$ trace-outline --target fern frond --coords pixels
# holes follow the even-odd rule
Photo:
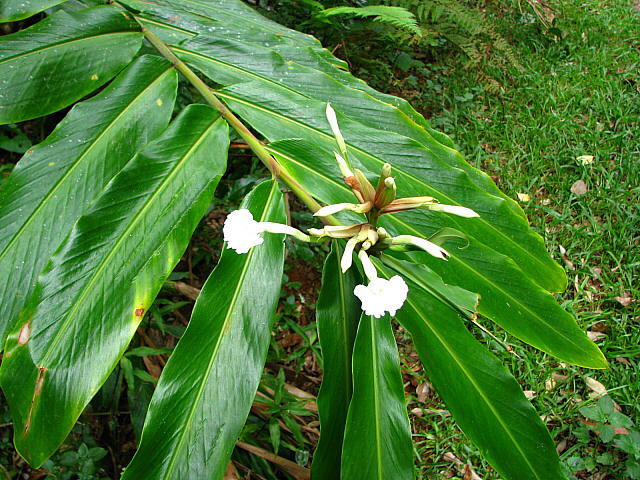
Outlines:
[[[421,35],[421,30],[413,13],[404,8],[393,6],[375,5],[377,6],[353,7],[335,7],[323,10],[315,15],[316,18],[324,18],[339,15],[361,18],[370,18],[374,21],[394,26],[396,28],[407,31],[415,35]]]

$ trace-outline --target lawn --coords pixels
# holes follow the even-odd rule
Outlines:
[[[636,432],[640,421],[640,323],[638,270],[640,263],[640,14],[627,2],[568,1],[559,6],[553,35],[541,36],[532,28],[512,28],[515,18],[503,17],[498,21],[515,48],[522,70],[511,69],[499,94],[485,94],[473,72],[458,67],[463,61],[457,56],[440,57],[435,64],[427,65],[418,78],[400,78],[394,88],[413,90],[414,104],[428,116],[432,125],[448,133],[471,163],[490,173],[499,186],[521,204],[535,230],[544,236],[551,254],[565,266],[570,281],[567,291],[557,296],[565,308],[575,313],[581,326],[591,334],[611,362],[608,371],[592,371],[563,365],[548,356],[524,347],[508,335],[494,330],[496,338],[486,337],[494,352],[511,368],[551,430],[565,463],[582,478],[625,478],[624,455],[616,443],[625,445],[629,435],[589,434],[584,406],[594,405],[598,386],[590,378],[605,386],[617,409],[635,421]],[[474,450],[443,415],[434,412],[421,417],[437,420],[438,429],[425,426],[422,455],[425,475],[435,479],[447,462],[439,460],[449,450],[463,461],[472,460],[482,478],[492,478]],[[415,94],[416,83],[429,86]]]

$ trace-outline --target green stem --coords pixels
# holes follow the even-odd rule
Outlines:
[[[222,116],[243,139],[254,153],[269,170],[273,176],[279,178],[286,183],[289,187],[313,213],[322,207],[277,161],[267,150],[264,146],[242,122],[184,62],[180,60],[160,38],[148,29],[136,18],[146,39],[158,50],[160,54],[170,61],[181,74],[195,87],[205,100],[209,104],[220,112]],[[341,225],[334,217],[326,217],[325,221],[330,224]]]

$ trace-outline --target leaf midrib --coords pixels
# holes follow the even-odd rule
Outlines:
[[[374,403],[374,417],[376,444],[376,453],[377,475],[378,480],[384,480],[382,474],[383,470],[382,453],[382,445],[380,419],[380,409],[379,386],[378,363],[379,365],[376,337],[376,332],[373,323],[373,318],[369,316],[365,317],[370,324],[371,334],[372,362],[373,387]]]
[[[173,70],[173,66],[170,66],[148,85],[114,118],[85,150],[76,161],[54,185],[46,196],[42,199],[23,224],[13,236],[10,241],[0,254],[0,260],[4,257],[13,245],[39,212],[47,203],[60,187],[70,176],[85,159],[90,152],[99,144],[102,139],[126,113],[128,113],[133,106],[168,73]]]
[[[554,328],[553,324],[546,321],[543,317],[539,315],[526,305],[519,301],[519,299],[513,296],[506,290],[501,287],[497,284],[481,274],[481,273],[468,263],[464,261],[461,257],[455,257],[459,262],[476,275],[484,279],[490,286],[498,291],[503,295],[518,305],[530,315],[538,320],[564,339],[579,349],[581,348],[581,346],[573,342],[573,338]],[[390,220],[391,220],[404,225],[408,229],[416,233],[420,234],[420,232],[407,223],[392,215]],[[555,354],[549,351],[548,348],[534,345],[539,349],[555,356]],[[482,309],[482,302],[479,302],[479,308]]]
[[[323,131],[294,119],[268,109],[244,99],[242,99],[225,92],[217,91],[217,95],[252,107],[282,119],[288,122],[297,124],[303,128],[310,130],[331,140],[333,137]],[[541,261],[535,256],[530,255],[530,252],[494,226],[480,215],[473,221],[481,222],[488,228],[504,239],[505,242],[511,245],[521,252],[525,256],[541,266],[542,270],[555,270]],[[450,198],[448,195],[441,192],[434,186],[428,184],[404,170],[396,168],[397,172],[421,185],[434,192],[439,196],[439,200],[445,199],[452,204],[458,204],[458,202]],[[347,146],[382,165],[387,162],[385,162],[372,154],[347,142]],[[506,200],[483,191],[488,196],[502,202]],[[466,172],[455,167],[449,167],[453,170],[457,170],[468,176]],[[470,179],[470,185],[480,188],[473,183]],[[427,147],[419,143],[422,147],[427,148]]]
[[[507,427],[505,423],[491,403],[479,385],[460,361],[453,351],[443,339],[430,325],[427,318],[423,316],[421,312],[409,297],[407,301],[429,329],[465,375],[471,384],[476,390],[482,399],[496,419],[498,423],[507,434],[515,446],[520,455],[524,460],[527,466],[535,476],[535,478],[542,480],[539,476],[514,436]],[[386,273],[383,274],[387,277]]]
[[[231,318],[236,303],[241,291],[241,287],[243,284],[255,251],[255,246],[246,254],[241,274],[226,312],[220,335],[215,344],[214,349],[207,367],[206,372],[210,372],[214,362],[217,358],[220,346],[225,335],[225,331]],[[194,416],[207,384],[207,379],[208,375],[203,375],[202,380],[188,414],[185,427],[180,434],[180,438],[177,445],[172,451],[171,459],[163,476],[163,480],[170,480],[175,464],[182,449],[188,432],[191,428]],[[266,201],[265,206],[259,221],[264,221],[272,205],[273,196],[278,184],[274,182],[272,188]]]
[[[71,325],[75,315],[83,304],[85,299],[90,293],[92,288],[111,259],[117,252],[121,244],[141,218],[142,218],[158,196],[166,189],[172,179],[199,146],[209,133],[216,125],[220,120],[218,116],[203,132],[184,154],[145,202],[140,210],[134,217],[110,249],[91,276],[89,281],[80,291],[70,311],[64,315],[63,322],[53,339],[49,343],[46,350],[39,363],[38,367],[45,367],[51,356],[56,349],[62,338]]]

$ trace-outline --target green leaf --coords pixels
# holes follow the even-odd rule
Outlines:
[[[142,36],[136,23],[112,6],[103,6],[70,13],[59,11],[31,27],[13,34],[0,37],[0,124],[14,123],[39,117],[55,112],[69,105],[102,86],[128,64],[141,45]]]
[[[359,280],[354,269],[349,269],[344,275],[340,269],[340,261],[344,249],[334,240],[331,252],[325,261],[321,288],[316,309],[316,320],[323,361],[323,379],[317,399],[321,435],[313,457],[312,475],[314,479],[334,480],[340,477],[340,468],[343,437],[347,413],[352,394],[352,360],[353,347],[360,318],[362,312],[353,291]]]
[[[139,449],[124,474],[123,479],[155,479],[222,478],[255,396],[268,349],[274,313],[279,296],[284,257],[283,235],[265,233],[263,244],[242,255],[225,248],[219,263],[207,281],[198,298],[188,328],[176,347],[161,376],[148,412]],[[257,220],[283,223],[285,218],[282,196],[275,181],[261,183],[246,199],[242,207],[249,209]]]
[[[195,228],[209,206],[216,185],[225,168],[228,139],[228,127],[211,107],[193,104],[183,111],[164,133],[131,160],[81,218],[43,271],[18,325],[8,337],[4,359],[0,371],[0,381],[9,404],[14,422],[14,442],[19,453],[34,466],[39,466],[65,438],[84,408],[117,363],[164,281],[180,258]]]
[[[577,326],[572,316],[563,310],[546,291],[562,291],[567,284],[564,270],[547,254],[542,238],[531,230],[521,209],[496,188],[487,175],[469,166],[455,150],[428,128],[428,124],[406,104],[389,96],[384,97],[340,70],[341,64],[315,43],[301,40],[271,30],[255,38],[241,35],[241,26],[256,29],[262,18],[244,6],[241,19],[231,12],[232,26],[206,23],[234,10],[239,2],[227,0],[217,8],[159,0],[160,7],[130,0],[150,17],[146,24],[162,35],[178,56],[216,82],[229,86],[217,92],[236,112],[271,142],[269,149],[300,184],[324,203],[352,202],[352,194],[338,180],[340,176],[333,154],[335,142],[325,116],[325,103],[330,101],[338,113],[338,119],[348,144],[350,160],[373,180],[385,161],[393,165],[399,196],[435,196],[443,202],[471,207],[480,214],[480,218],[467,219],[441,213],[420,210],[382,217],[382,224],[392,233],[404,233],[428,237],[445,228],[458,230],[469,239],[469,248],[451,250],[455,260],[446,263],[423,254],[413,257],[433,268],[448,283],[455,283],[482,296],[481,312],[520,339],[565,361],[592,368],[606,367],[605,357]]]
[[[189,2],[178,4],[164,0],[151,3],[134,0],[127,0],[126,3],[142,10],[147,18],[140,19],[167,43],[174,45],[172,49],[182,59],[218,83],[228,85],[256,80],[264,81],[266,85],[283,85],[295,92],[302,92],[304,96],[328,102],[350,117],[368,126],[400,134],[419,142],[433,154],[452,166],[464,170],[477,185],[488,192],[501,197],[513,212],[524,218],[524,214],[518,205],[499,190],[488,175],[465,162],[461,154],[453,149],[453,142],[445,135],[430,128],[426,120],[412,108],[406,100],[378,92],[346,71],[348,65],[335,57],[314,38],[275,24],[262,17],[238,0],[226,0],[207,7]]]
[[[50,257],[91,201],[102,192],[105,186],[136,152],[163,130],[169,122],[176,96],[177,76],[170,63],[158,57],[144,56],[127,68],[100,94],[75,106],[59,124],[50,136],[40,144],[30,149],[18,163],[0,191],[0,344],[4,345],[6,333],[14,323],[33,289],[38,275]]]
[[[395,6],[375,5],[370,6],[358,7],[336,7],[325,9],[313,15],[317,18],[325,18],[333,16],[341,15],[358,18],[371,18],[375,21],[388,24],[400,29],[405,30],[416,35],[420,35],[421,31],[413,14],[405,8]]]
[[[392,479],[396,480],[413,479],[413,450],[409,422],[407,415],[397,347],[388,315],[380,319],[363,315],[359,324],[353,355],[353,395],[349,408],[345,431],[340,478],[347,480],[379,480]]]
[[[572,316],[560,307],[552,296],[526,276],[513,260],[497,252],[469,234],[464,228],[456,227],[467,235],[469,244],[462,248],[449,248],[451,258],[446,262],[421,253],[412,254],[413,261],[426,265],[437,273],[446,282],[479,294],[483,300],[479,306],[479,312],[488,317],[510,333],[524,341],[567,362],[593,368],[606,368],[606,360],[597,347],[578,326]],[[338,203],[351,200],[350,192],[336,180],[339,174],[334,160],[319,152],[320,146],[310,149],[305,142],[286,140],[273,143],[268,147],[301,184],[315,192],[324,203]],[[443,224],[428,226],[424,221],[446,221],[446,214],[418,211],[394,215],[386,215],[381,218],[381,224],[392,234],[400,233],[427,236]],[[335,173],[327,174],[321,173],[325,170],[336,169]],[[414,195],[416,191],[403,192],[402,196]]]
[[[408,299],[397,315],[399,321],[409,331],[428,376],[462,430],[477,446],[485,457],[500,474],[509,479],[520,480],[545,480],[564,479],[560,469],[560,463],[552,441],[544,425],[515,380],[493,355],[477,342],[461,322],[457,310],[451,307],[459,302],[460,291],[453,290],[448,301],[443,301],[442,295],[446,295],[441,279],[438,295],[422,287],[434,284],[431,275],[421,276],[419,268],[415,268],[406,278],[409,289]]]
[[[398,186],[398,197],[434,196],[443,203],[469,206],[480,214],[479,218],[468,219],[440,213],[420,210],[394,215],[414,225],[422,236],[429,236],[444,227],[452,227],[513,259],[524,272],[539,272],[542,278],[537,279],[548,288],[563,286],[566,281],[564,271],[548,256],[542,239],[531,230],[526,219],[514,213],[505,200],[488,193],[473,183],[467,174],[450,166],[424,146],[404,136],[368,127],[340,114],[338,119],[349,148],[349,156],[353,166],[363,170],[370,180],[378,175],[383,164],[388,161],[393,167],[393,174]],[[341,179],[333,154],[335,147],[328,123],[324,116],[325,106],[323,102],[312,101],[303,95],[272,85],[268,89],[259,81],[223,88],[219,93],[235,111],[271,141],[293,138],[303,138],[309,150],[314,150],[314,164],[308,158],[292,157],[286,166],[294,162],[304,162],[312,171],[299,171],[301,184],[309,189],[321,178]],[[340,201],[352,198],[345,188],[346,195]],[[278,153],[278,144],[272,149]]]
[[[21,20],[29,17],[46,9],[67,1],[68,0],[0,0],[0,22],[11,22]]]

